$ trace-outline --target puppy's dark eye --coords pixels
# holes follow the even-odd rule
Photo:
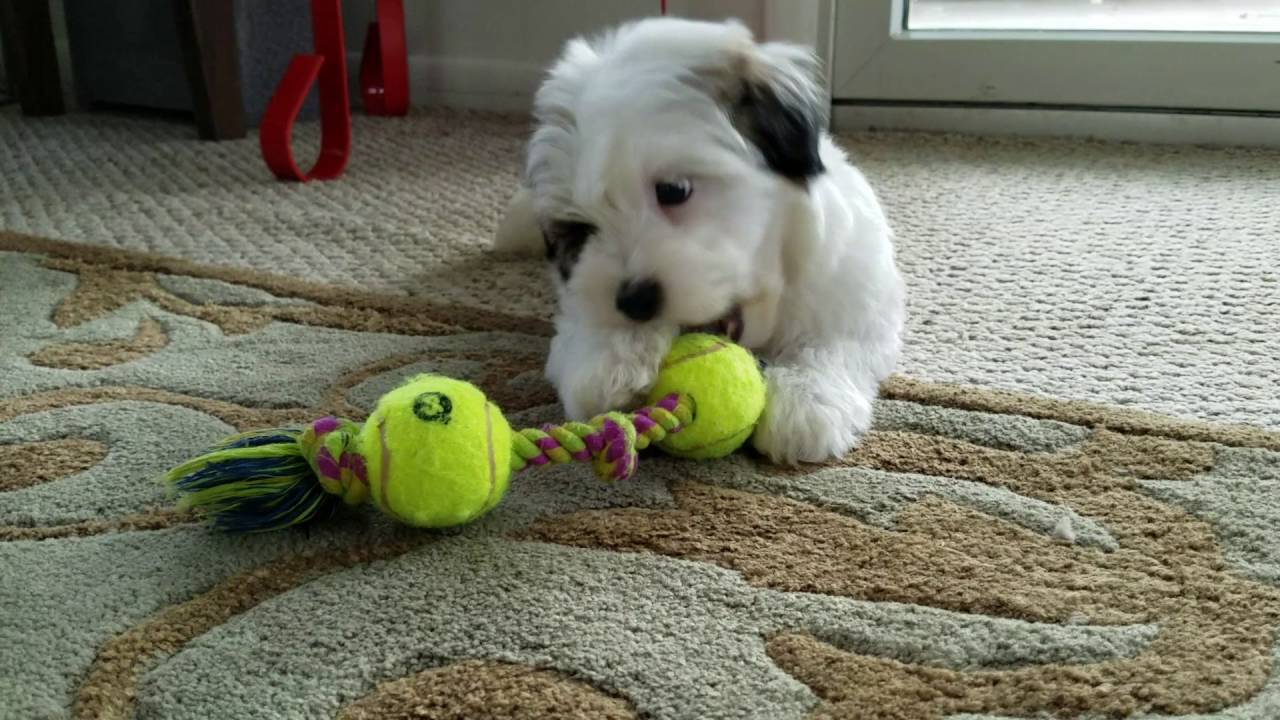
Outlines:
[[[678,206],[686,202],[692,194],[693,189],[690,180],[685,179],[676,181],[663,181],[655,183],[655,194],[658,204],[663,207],[671,207]]]

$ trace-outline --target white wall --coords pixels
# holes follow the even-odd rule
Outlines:
[[[490,110],[526,111],[544,71],[566,40],[576,35],[593,33],[626,20],[659,14],[659,0],[410,0],[405,3],[406,39],[409,51],[411,102],[415,105],[441,104]],[[737,16],[759,33],[766,25],[766,0],[668,0],[668,14],[713,19]],[[358,74],[360,49],[375,6],[375,0],[349,0],[343,4],[352,78]],[[804,5],[815,0],[786,0],[786,4]]]

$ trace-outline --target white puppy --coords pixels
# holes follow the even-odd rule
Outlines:
[[[570,415],[578,419],[631,404],[653,381],[662,356],[681,329],[712,327],[751,348],[766,363],[769,403],[754,440],[757,448],[777,462],[820,461],[847,453],[870,424],[878,385],[896,365],[904,316],[904,288],[894,260],[891,232],[873,190],[822,129],[824,113],[813,57],[802,48],[776,43],[757,44],[744,26],[662,18],[634,22],[600,38],[571,40],[535,97],[536,128],[529,145],[524,183],[499,231],[497,248],[510,251],[544,244],[559,290],[560,306],[547,371]]]

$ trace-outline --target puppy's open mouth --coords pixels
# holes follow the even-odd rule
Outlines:
[[[739,342],[743,334],[744,327],[742,310],[741,305],[734,305],[724,316],[712,322],[697,326],[688,326],[684,328],[684,332],[698,332],[724,336],[735,342]]]

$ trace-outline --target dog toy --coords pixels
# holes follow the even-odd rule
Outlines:
[[[530,468],[572,462],[590,463],[600,480],[622,481],[635,475],[639,451],[653,444],[673,455],[708,460],[731,454],[749,438],[765,406],[765,383],[755,360],[744,348],[715,336],[692,334],[679,337],[662,363],[647,405],[629,413],[609,412],[588,421],[514,431],[501,412],[478,388],[464,381],[433,375],[420,375],[382,396],[364,424],[333,417],[320,418],[299,429],[271,429],[234,435],[198,457],[172,469],[164,478],[181,496],[181,507],[202,509],[216,528],[231,532],[267,531],[329,517],[342,505],[358,505],[368,500],[397,521],[417,527],[447,527],[470,522],[499,504],[513,474]]]

